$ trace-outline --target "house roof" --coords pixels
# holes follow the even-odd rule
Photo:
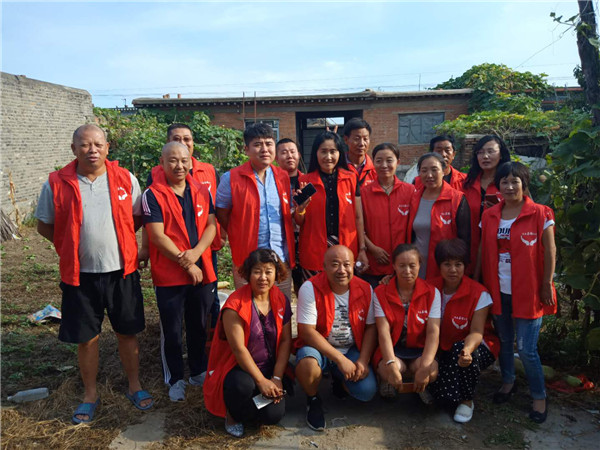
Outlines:
[[[374,101],[415,98],[454,97],[461,97],[470,96],[472,89],[432,90],[401,92],[379,92],[368,89],[362,92],[319,95],[275,96],[262,96],[254,98],[254,96],[221,98],[138,98],[133,100],[132,104],[137,107],[163,107],[186,106],[220,106],[240,104],[244,101],[246,105],[251,105],[255,102],[262,104],[287,104],[310,103],[333,103],[349,101]]]

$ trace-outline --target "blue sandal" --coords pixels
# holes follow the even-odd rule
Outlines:
[[[94,418],[95,412],[100,403],[100,397],[93,403],[81,403],[77,408],[72,416],[72,420],[73,424],[90,423]],[[89,417],[86,419],[81,419],[77,417],[79,415],[86,415]]]
[[[131,395],[126,392],[125,395],[131,402],[134,406],[140,410],[146,410],[151,409],[154,403],[152,395],[145,390],[140,390]],[[141,402],[148,399],[153,400],[147,405],[142,407]]]

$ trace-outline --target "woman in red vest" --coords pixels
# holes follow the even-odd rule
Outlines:
[[[361,188],[361,201],[363,210],[366,246],[368,250],[369,268],[361,277],[370,283],[375,289],[383,277],[392,273],[391,253],[396,246],[407,242],[406,233],[408,224],[410,201],[415,190],[414,186],[399,180],[396,175],[399,156],[399,150],[396,145],[389,143],[383,143],[378,145],[373,149],[372,156],[377,177],[375,181]]]
[[[470,216],[468,204],[462,192],[453,189],[443,179],[446,163],[442,156],[437,153],[427,153],[419,158],[417,166],[422,185],[415,193],[411,199],[409,220],[407,234],[407,239],[415,244],[419,252],[424,258],[419,271],[419,277],[429,280],[439,275],[439,270],[435,262],[434,251],[437,243],[444,239],[462,238],[465,242],[470,243]]]
[[[311,182],[317,192],[307,201],[295,208],[294,219],[300,227],[299,246],[300,264],[303,270],[303,282],[322,271],[325,251],[331,246],[340,244],[350,248],[357,262],[363,264],[363,271],[368,265],[364,235],[363,217],[359,187],[356,175],[349,171],[341,138],[335,133],[327,131],[318,135],[313,142],[309,172],[298,179],[302,187]]]
[[[242,437],[244,430],[242,423],[256,419],[265,424],[277,424],[285,414],[285,393],[282,382],[291,350],[291,309],[289,301],[274,284],[287,276],[287,268],[274,251],[267,249],[259,249],[251,253],[238,271],[249,283],[232,293],[223,306],[212,343],[204,389],[205,406],[212,414],[225,418],[225,430],[234,437]],[[273,401],[259,410],[252,398],[261,394],[262,398]]]
[[[395,390],[402,389],[403,377],[407,375],[414,376],[415,390],[427,404],[432,402],[431,395],[424,389],[437,378],[438,367],[435,357],[439,343],[441,311],[440,306],[440,294],[437,289],[418,277],[421,256],[414,244],[402,244],[397,246],[392,255],[393,265],[395,274],[388,284],[382,284],[376,288],[373,300],[374,312],[378,334],[379,345],[373,357],[373,363],[381,380],[380,387],[380,394],[385,397],[395,396]]]
[[[441,323],[440,350],[438,354],[439,374],[436,382],[431,385],[430,390],[436,401],[455,407],[454,421],[464,423],[471,421],[474,409],[473,396],[481,371],[494,362],[499,353],[499,342],[493,331],[489,314],[493,300],[484,286],[465,276],[465,269],[469,262],[470,249],[465,242],[459,239],[442,240],[435,248],[435,257],[442,275],[430,282],[440,291],[442,297],[441,308],[442,319]]]
[[[494,179],[497,168],[505,162],[510,161],[510,153],[508,148],[500,137],[493,135],[486,135],[477,142],[473,149],[471,160],[471,165],[463,186],[463,191],[469,205],[471,222],[471,251],[470,260],[475,265],[481,232],[480,226],[481,216],[484,210],[499,202],[503,198],[495,185]],[[471,274],[473,269],[471,266],[466,273]]]
[[[539,424],[545,421],[548,410],[543,372],[537,348],[537,343],[543,315],[556,313],[556,295],[552,280],[555,267],[554,214],[549,207],[534,203],[527,195],[530,177],[528,168],[519,162],[507,162],[498,168],[495,177],[495,184],[503,196],[503,201],[485,211],[482,218],[481,263],[484,283],[493,298],[493,309],[496,329],[500,338],[501,348],[499,358],[503,382],[502,388],[494,395],[494,403],[505,403],[516,390],[514,366],[514,342],[516,330],[518,353],[525,370],[533,403],[529,418]]]

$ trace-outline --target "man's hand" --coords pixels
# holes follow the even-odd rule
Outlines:
[[[344,377],[345,380],[352,380],[354,376],[357,369],[355,364],[351,360],[344,356],[343,355],[339,362],[335,362],[338,368]]]
[[[548,305],[554,305],[555,301],[554,300],[552,286],[552,282],[547,282],[549,283],[543,283],[541,287],[540,297],[543,304]]]
[[[149,256],[149,249],[146,247],[142,246],[138,252],[138,268],[141,269],[147,268],[148,264]]]
[[[370,251],[370,252],[374,257],[379,264],[389,264],[390,260],[389,259],[389,254],[383,248],[373,245]]]
[[[367,362],[367,364],[363,363],[360,359],[355,362],[356,369],[355,373],[351,380],[352,381],[356,382],[363,379],[367,377],[369,373],[369,367]]]
[[[202,271],[199,267],[194,264],[193,264],[186,269],[187,273],[191,276],[192,280],[192,284],[195,286],[201,283],[203,279],[203,275]]]
[[[179,265],[184,269],[187,270],[191,265],[195,265],[199,258],[193,250],[194,249],[190,249],[182,252],[177,255]]]

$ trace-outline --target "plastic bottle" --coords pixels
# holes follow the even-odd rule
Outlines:
[[[33,401],[38,400],[45,398],[49,396],[49,392],[48,388],[35,388],[37,389],[32,389],[24,391],[17,392],[14,396],[8,396],[7,400],[17,403],[21,403]]]

